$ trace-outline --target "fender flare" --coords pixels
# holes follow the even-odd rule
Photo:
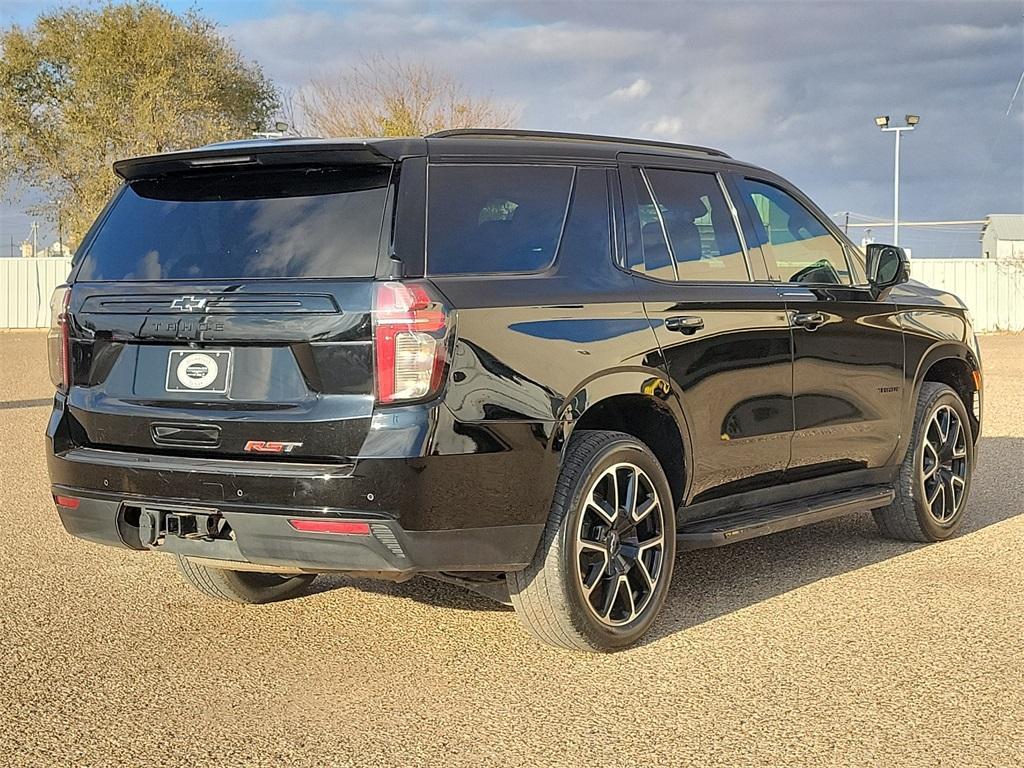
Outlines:
[[[594,407],[614,397],[627,396],[639,396],[649,398],[659,407],[667,410],[673,418],[682,439],[683,468],[684,472],[682,500],[688,498],[692,475],[692,464],[693,458],[691,430],[677,393],[670,380],[661,369],[643,366],[626,366],[601,372],[583,381],[566,396],[557,411],[557,421],[549,447],[561,463],[565,446],[579,420]]]
[[[905,415],[901,437],[894,454],[897,464],[903,460],[909,447],[916,407],[925,375],[932,366],[944,360],[958,360],[964,362],[973,370],[981,370],[980,362],[972,349],[962,342],[946,340],[942,340],[931,345],[920,358],[913,373],[912,385],[904,402]],[[970,411],[970,403],[965,403],[966,408]]]

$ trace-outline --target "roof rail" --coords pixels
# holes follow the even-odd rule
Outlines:
[[[677,149],[731,159],[730,155],[721,150],[702,146],[640,139],[576,133],[512,129],[465,128],[444,130],[429,134],[425,137],[433,139],[440,138],[458,137],[473,138],[540,138],[603,142]]]

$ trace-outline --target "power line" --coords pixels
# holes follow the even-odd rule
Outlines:
[[[988,155],[982,177],[983,184],[987,184],[992,172],[995,150],[998,146],[1010,116],[1014,102],[1024,80],[1024,70],[1021,75],[1010,98],[1003,120],[999,122],[999,126],[994,139],[990,144],[991,150]],[[981,183],[976,183],[972,197],[971,208],[975,207],[980,195]],[[950,249],[950,257],[959,245],[959,234],[953,239]]]
[[[952,221],[934,221],[914,222],[900,221],[900,226],[935,227],[971,227],[984,225],[987,220],[954,220]],[[871,221],[867,222],[852,222],[847,225],[850,227],[860,228],[869,227],[877,227],[881,228],[894,226],[891,221]]]
[[[1021,88],[1022,83],[1024,83],[1024,70],[1022,72],[1012,96],[1011,97],[1004,117],[1008,117],[1012,109],[1013,103]]]

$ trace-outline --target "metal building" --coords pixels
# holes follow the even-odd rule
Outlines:
[[[1024,214],[991,214],[986,217],[982,230],[982,258],[1002,259],[1024,259]]]

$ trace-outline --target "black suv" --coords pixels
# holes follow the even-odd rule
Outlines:
[[[254,604],[297,595],[322,571],[398,580],[425,573],[512,603],[529,632],[545,642],[576,649],[609,650],[633,643],[648,629],[665,600],[677,551],[720,545],[868,509],[884,535],[919,541],[945,540],[963,521],[983,406],[979,354],[968,313],[957,298],[912,281],[901,249],[868,245],[866,257],[808,199],[784,179],[713,149],[597,136],[464,129],[408,139],[236,142],[115,163],[124,184],[83,241],[68,281],[54,296],[50,356],[57,392],[47,430],[52,491],[63,525],[73,535],[114,546],[174,554],[186,579],[207,595]]]

